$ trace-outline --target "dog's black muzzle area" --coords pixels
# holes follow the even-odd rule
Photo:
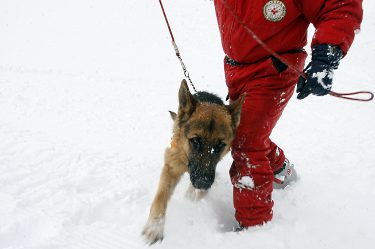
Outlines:
[[[194,188],[198,189],[205,190],[209,189],[212,185],[215,179],[215,174],[216,164],[212,165],[211,163],[209,164],[202,163],[198,162],[191,162],[190,160],[189,165],[190,180]]]
[[[221,142],[215,143],[209,143],[200,137],[195,137],[189,140],[192,150],[189,159],[188,167],[190,175],[190,179],[192,184],[194,188],[198,189],[205,190],[209,189],[212,185],[215,179],[215,175],[216,167],[220,159],[220,154],[222,150],[225,146],[225,143]]]

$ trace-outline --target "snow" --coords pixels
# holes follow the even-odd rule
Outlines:
[[[77,248],[124,249],[146,248],[140,232],[147,221],[149,208],[157,187],[165,149],[169,144],[172,125],[168,110],[177,111],[177,92],[183,74],[176,57],[157,1],[115,0],[106,2],[99,0],[34,1],[4,0],[0,5],[0,170],[0,249],[62,249]],[[298,171],[299,181],[284,190],[274,190],[274,219],[268,224],[239,233],[231,232],[235,223],[232,202],[232,188],[228,173],[231,161],[228,155],[218,166],[215,183],[206,197],[194,202],[184,197],[189,184],[189,177],[185,175],[172,196],[165,221],[165,238],[161,244],[156,244],[153,248],[264,248],[287,249],[300,248],[372,248],[375,243],[373,233],[375,221],[375,130],[375,104],[346,101],[332,97],[310,97],[299,102],[294,96],[271,137],[286,151]],[[197,88],[226,96],[222,62],[223,57],[212,1],[204,0],[176,1],[164,0],[177,43],[185,63]],[[373,71],[375,52],[375,21],[372,17],[375,13],[375,3],[364,0],[365,19],[353,46],[335,73],[333,90],[343,92],[374,88]]]
[[[254,188],[254,183],[253,179],[249,176],[244,176],[240,178],[238,182],[238,185],[235,186],[238,188]]]
[[[329,71],[325,69],[323,71],[315,73],[312,74],[312,78],[317,78],[317,82],[325,89],[329,89],[331,88],[331,84],[325,84],[323,80],[327,77],[330,79],[334,78],[333,77],[333,71]]]

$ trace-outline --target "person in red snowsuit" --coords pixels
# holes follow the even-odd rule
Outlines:
[[[284,154],[283,150],[270,140],[270,135],[294,91],[299,75],[289,67],[272,56],[248,33],[227,8],[226,4],[232,8],[240,20],[274,51],[289,63],[302,72],[307,54],[303,48],[307,43],[307,28],[312,23],[316,29],[312,42],[312,62],[306,69],[307,79],[300,79],[297,90],[298,94],[297,98],[302,99],[311,94],[320,96],[328,94],[332,84],[332,72],[336,69],[341,58],[346,55],[362,20],[362,0],[256,0],[214,0],[215,7],[222,44],[225,55],[224,66],[225,74],[230,100],[235,100],[244,93],[248,95],[243,106],[241,119],[232,148],[233,163],[230,170],[230,174],[233,187],[233,199],[236,212],[235,216],[241,227],[246,227],[259,225],[271,220],[273,203],[271,194],[275,185],[275,175],[280,174],[288,178],[293,168],[289,168],[287,174],[282,174],[289,163]]]

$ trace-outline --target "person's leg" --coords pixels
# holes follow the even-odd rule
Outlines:
[[[283,150],[279,147],[273,142],[271,140],[270,148],[270,152],[267,156],[268,160],[269,158],[271,168],[274,173],[281,169],[286,159],[286,157]]]
[[[234,161],[230,170],[230,174],[233,185],[233,192],[234,206],[236,210],[235,216],[240,225],[244,227],[259,225],[272,219],[272,211],[273,203],[271,195],[273,190],[274,170],[275,165],[282,165],[281,161],[285,160],[284,154],[269,138],[271,133],[282,113],[294,90],[294,82],[284,83],[280,82],[256,84],[255,82],[249,82],[242,88],[242,92],[246,92],[247,96],[242,109],[241,122],[236,134],[236,138],[233,143],[232,154]]]
[[[230,170],[230,174],[233,186],[233,199],[236,212],[235,217],[242,227],[246,227],[264,223],[272,219],[272,210],[273,204],[272,197],[274,174],[282,164],[285,159],[284,153],[268,138],[292,95],[299,76],[296,72],[289,68],[282,72],[278,72],[271,58],[270,58],[257,63],[241,66],[233,66],[225,64],[225,75],[230,99],[235,100],[242,94],[246,92],[247,96],[242,110],[241,119],[232,148],[232,156],[234,161]],[[302,71],[306,57],[306,53],[292,53],[283,55],[289,64]]]

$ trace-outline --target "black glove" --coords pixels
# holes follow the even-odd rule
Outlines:
[[[343,57],[343,52],[339,46],[323,44],[318,44],[313,47],[312,52],[312,57],[311,61],[305,69],[304,71],[307,77],[307,78],[300,77],[297,84],[297,99],[304,99],[310,94],[321,96],[327,95],[330,91],[332,87],[333,70],[337,69],[341,58]]]

